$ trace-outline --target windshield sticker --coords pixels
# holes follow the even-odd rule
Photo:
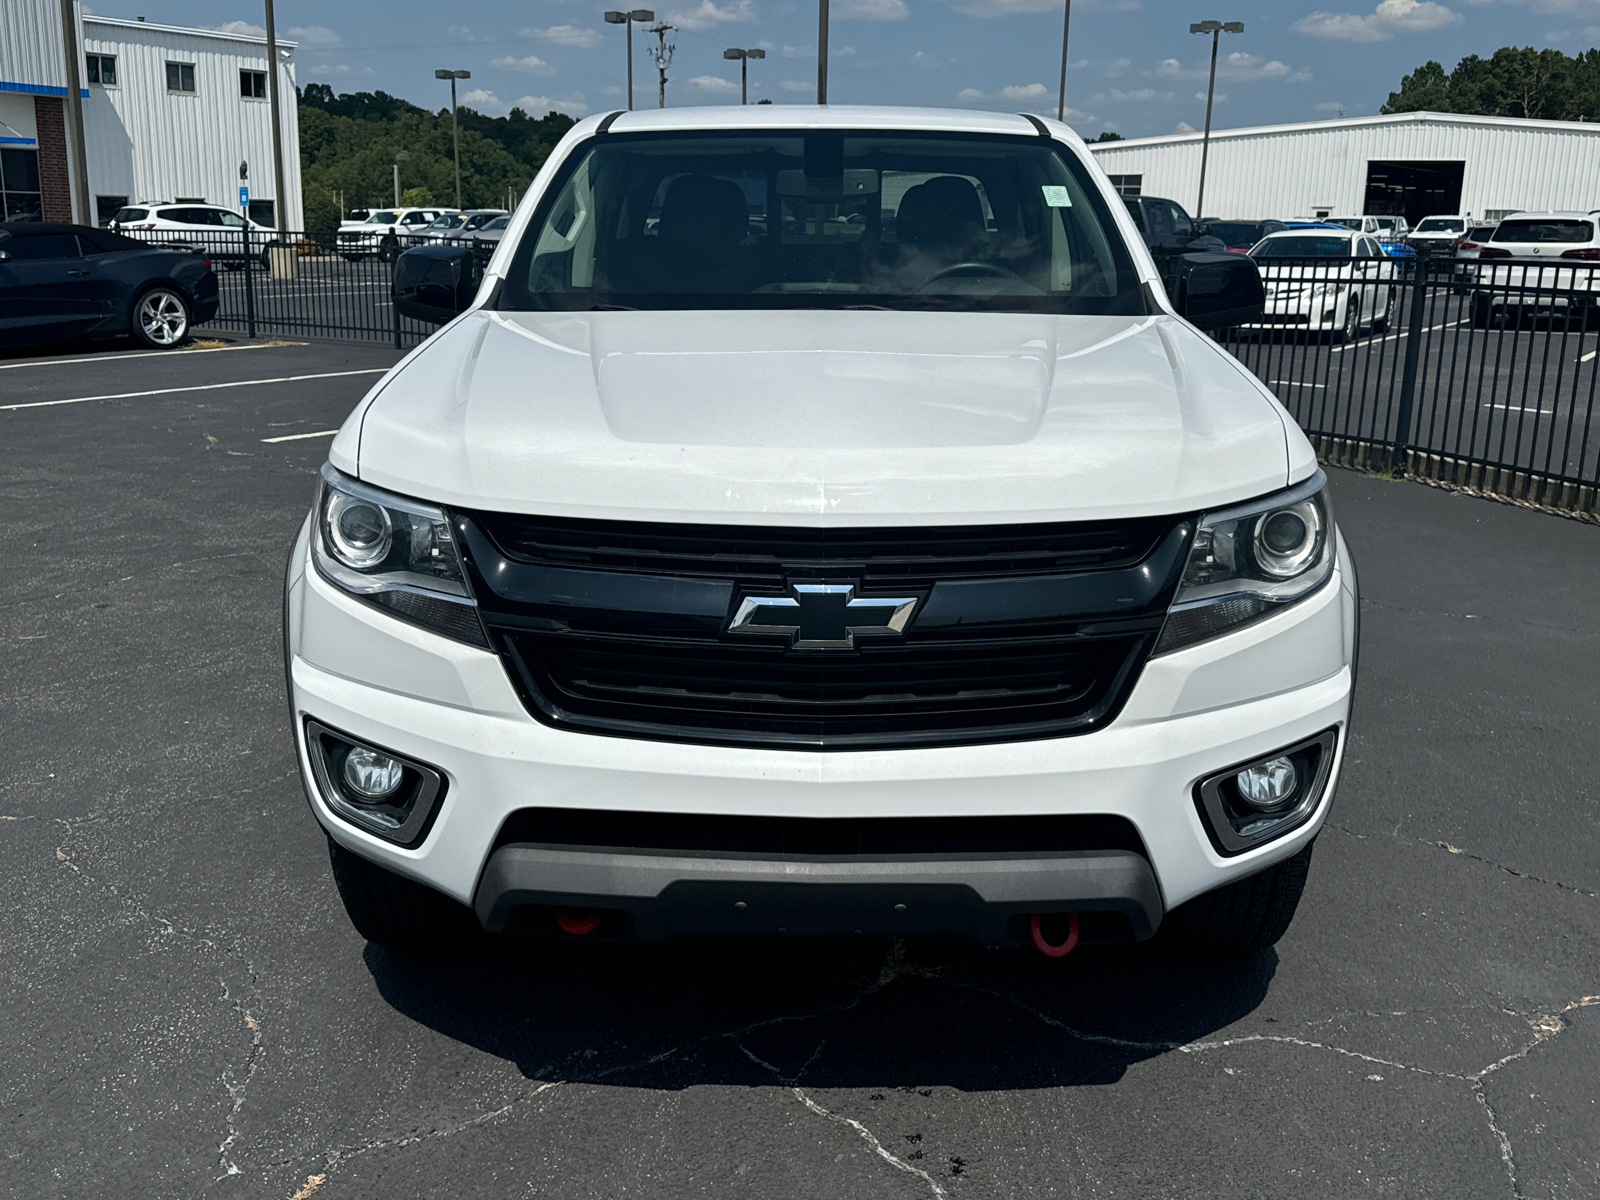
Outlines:
[[[1053,208],[1070,208],[1072,206],[1067,187],[1060,185],[1040,185],[1046,205]]]

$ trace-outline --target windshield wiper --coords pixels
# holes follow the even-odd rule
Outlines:
[[[590,307],[589,311],[639,311],[636,307],[611,304],[595,304]]]

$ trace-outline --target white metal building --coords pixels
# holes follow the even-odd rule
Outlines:
[[[1420,112],[1212,131],[1202,213],[1196,212],[1203,135],[1190,133],[1095,144],[1089,148],[1120,190],[1175,200],[1198,217],[1265,219],[1372,213],[1405,215],[1413,225],[1424,215],[1464,213],[1494,219],[1517,210],[1588,210],[1600,208],[1600,124]]]
[[[103,222],[126,203],[142,200],[191,201],[237,207],[241,163],[247,163],[251,214],[264,224],[303,228],[292,43],[279,42],[278,75],[286,198],[281,215],[275,194],[265,38],[86,15],[73,0],[74,29],[64,27],[62,0],[0,0],[0,208],[6,217]],[[80,158],[68,109],[66,45],[78,45],[84,136]],[[89,212],[74,211],[73,195],[87,195]],[[78,187],[79,161],[88,187]]]

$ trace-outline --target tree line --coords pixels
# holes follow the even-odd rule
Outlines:
[[[410,155],[401,165],[402,203],[418,205],[455,204],[455,182],[451,114],[447,107],[434,113],[381,91],[336,95],[328,84],[310,83],[298,92],[298,116],[306,231],[323,236],[336,228],[342,214],[336,196],[341,194],[345,208],[393,205],[393,165],[398,152]],[[519,199],[560,138],[575,122],[555,111],[537,119],[516,108],[505,117],[488,117],[464,105],[459,111],[463,207],[505,207],[508,189]]]
[[[1600,119],[1600,50],[1592,48],[1571,57],[1556,49],[1503,47],[1486,59],[1474,54],[1463,57],[1449,73],[1437,61],[1428,61],[1402,79],[1399,90],[1392,92],[1381,110],[1385,114],[1424,111],[1555,120],[1588,121]]]

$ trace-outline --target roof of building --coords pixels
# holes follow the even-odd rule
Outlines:
[[[86,13],[82,16],[84,24],[104,25],[144,31],[152,31],[249,43],[255,45],[266,46],[266,35],[216,29],[170,25],[135,19],[116,18]],[[299,42],[279,37],[276,45],[281,49],[296,49]]]
[[[1257,126],[1211,131],[1212,141],[1291,133],[1352,131],[1366,128],[1411,125],[1446,125],[1574,132],[1600,136],[1600,122],[1553,121],[1454,113],[1409,112],[1403,113]],[[1114,153],[1120,150],[1197,142],[1204,136],[1199,130],[1148,137],[1090,144],[1088,148],[1097,153]]]

